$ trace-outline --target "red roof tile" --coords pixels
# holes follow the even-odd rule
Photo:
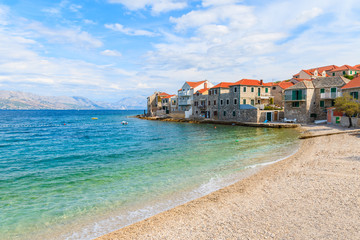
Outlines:
[[[196,92],[199,92],[201,94],[209,90],[209,88],[203,88],[205,89],[201,89]]]
[[[291,82],[281,81],[283,82],[281,82],[277,85],[283,89],[287,89],[287,88],[292,86],[295,85]]]
[[[347,65],[343,65],[343,66],[333,69],[331,72],[343,71],[348,70],[359,70],[355,67],[354,67]]]
[[[211,88],[211,89],[220,88],[228,88],[235,83],[226,82],[222,82],[218,84]]]
[[[357,88],[360,88],[360,76],[358,76],[356,77],[344,86],[343,85],[342,89]]]
[[[187,82],[189,81],[185,82],[192,88],[194,88],[202,84],[203,83],[207,82],[206,81],[192,82]]]
[[[164,99],[170,98],[176,95],[169,95],[161,98]]]
[[[162,96],[167,96],[170,95],[164,92],[161,92],[157,95]]]
[[[232,84],[233,85],[240,85],[255,86],[261,86],[260,83],[260,81],[259,80],[247,79],[243,79],[241,80],[240,80]]]

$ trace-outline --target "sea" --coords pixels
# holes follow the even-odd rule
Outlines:
[[[0,110],[0,239],[92,239],[205,195],[232,184],[253,173],[263,166],[273,163],[293,154],[299,148],[298,131],[293,129],[253,128],[249,127],[152,121],[138,119],[131,116],[144,113],[143,111],[83,110]],[[127,121],[128,125],[123,125],[121,121]]]

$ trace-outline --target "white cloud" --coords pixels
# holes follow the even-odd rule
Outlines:
[[[25,28],[32,31],[40,37],[45,38],[50,42],[63,43],[72,43],[84,47],[100,47],[104,44],[100,40],[92,36],[87,32],[74,28],[76,29],[67,28],[53,29],[46,27],[41,23],[37,22],[33,22],[25,25]]]
[[[323,13],[323,10],[317,7],[314,7],[314,8],[307,10],[301,12],[296,18],[294,22],[295,25],[298,25],[303,24],[317,17]]]
[[[220,5],[226,5],[235,4],[243,1],[241,0],[220,0],[222,1],[216,0],[202,0],[202,6],[206,7]]]
[[[157,14],[174,10],[184,9],[187,5],[187,1],[185,0],[133,0],[108,0],[109,3],[115,3],[122,4],[131,10],[137,10],[144,9],[148,7],[150,7],[153,14]]]
[[[105,50],[101,52],[101,55],[108,56],[110,56],[119,57],[123,55],[119,52],[115,50]]]
[[[213,24],[227,24],[232,27],[241,28],[241,29],[250,27],[255,24],[256,18],[252,11],[251,7],[239,5],[222,5],[220,6],[216,6],[208,9],[198,10],[192,11],[178,18],[170,17],[170,22],[176,23],[176,30],[186,30],[190,28],[202,27],[206,25]]]
[[[8,23],[7,19],[8,17],[9,8],[7,6],[3,5],[0,4],[0,25],[7,25]]]
[[[75,4],[71,4],[69,7],[69,10],[73,12],[78,12],[80,8],[81,10],[82,6],[80,5]]]
[[[151,37],[156,36],[156,34],[152,32],[144,30],[139,30],[135,29],[127,28],[120,24],[116,23],[117,24],[105,24],[105,27],[112,30],[117,31],[130,36],[146,36]]]

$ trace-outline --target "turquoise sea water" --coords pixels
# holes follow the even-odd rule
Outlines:
[[[295,152],[299,143],[297,139],[298,132],[291,129],[268,129],[231,126],[191,124],[139,120],[126,117],[142,113],[143,111],[0,111],[0,239],[91,239],[145,218],[211,192],[235,182],[245,176],[252,167],[266,164],[281,159]],[[120,125],[123,120],[129,121],[129,125]]]

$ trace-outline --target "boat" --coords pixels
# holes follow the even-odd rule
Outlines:
[[[124,125],[128,125],[128,122],[126,121],[122,121],[121,124]]]

